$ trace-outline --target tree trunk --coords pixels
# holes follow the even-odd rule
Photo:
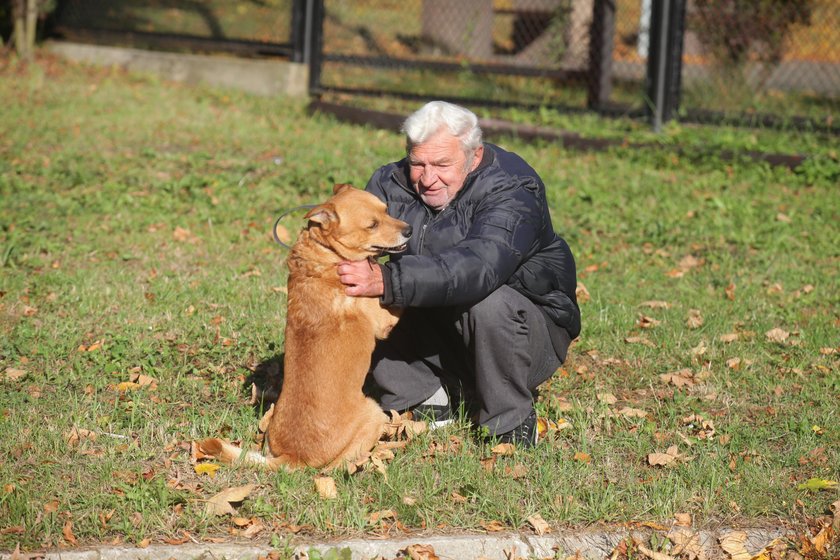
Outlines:
[[[13,26],[14,44],[18,56],[24,59],[31,59],[34,50],[35,40],[37,28],[37,16],[38,12],[37,3],[38,0],[14,0],[13,5]]]
[[[36,37],[38,13],[38,8],[37,4],[38,0],[27,0],[26,29],[26,46],[27,58],[31,57],[34,51]]]

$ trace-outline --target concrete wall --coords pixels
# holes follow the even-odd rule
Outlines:
[[[157,74],[163,79],[193,84],[205,84],[238,89],[255,94],[268,96],[281,95],[297,97],[307,97],[308,77],[307,65],[285,61],[244,59],[221,55],[216,56],[154,52],[130,48],[99,46],[65,42],[50,41],[45,46],[48,50],[71,60],[106,66],[117,66],[130,71]]]

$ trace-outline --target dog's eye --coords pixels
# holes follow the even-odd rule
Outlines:
[[[372,230],[377,228],[379,224],[379,222],[378,220],[374,220],[368,225],[368,229]]]

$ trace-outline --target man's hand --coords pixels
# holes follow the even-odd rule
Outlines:
[[[351,296],[376,297],[382,296],[384,292],[384,285],[381,268],[377,263],[369,260],[363,260],[361,261],[342,261],[337,267],[338,272],[341,283],[346,286],[345,293]]]

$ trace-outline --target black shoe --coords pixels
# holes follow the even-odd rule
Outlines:
[[[532,408],[530,413],[520,425],[509,431],[495,436],[496,441],[503,443],[511,443],[526,448],[534,447],[537,443],[538,437],[537,416],[535,410]]]
[[[442,405],[420,404],[410,409],[414,420],[419,420],[426,421],[430,430],[442,427],[453,422],[454,419],[450,405]]]

